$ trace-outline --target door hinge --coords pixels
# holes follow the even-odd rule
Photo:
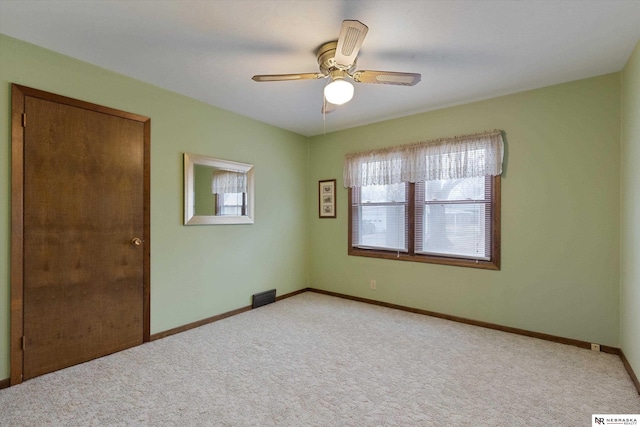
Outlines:
[[[26,337],[24,336],[22,336],[21,341],[21,349],[24,350],[26,346]]]
[[[27,121],[26,113],[23,113],[22,116],[22,126],[25,127],[26,127],[26,119]]]

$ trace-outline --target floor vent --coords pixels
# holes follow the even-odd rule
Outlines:
[[[276,296],[276,289],[270,290],[255,294],[252,297],[252,307],[253,309],[275,302]]]

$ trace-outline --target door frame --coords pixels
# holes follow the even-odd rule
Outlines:
[[[32,97],[67,105],[109,115],[141,122],[143,126],[144,161],[143,182],[144,189],[143,202],[144,229],[143,234],[144,243],[143,248],[143,342],[150,342],[150,142],[150,118],[135,114],[19,85],[11,84],[11,111],[11,227],[10,320],[10,386],[23,382],[24,354],[23,348],[24,320],[24,216],[24,126],[29,117],[25,117],[25,97]]]

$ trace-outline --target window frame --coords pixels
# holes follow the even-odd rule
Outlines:
[[[246,216],[247,208],[247,195],[246,191],[241,193],[215,193],[215,216],[223,216],[227,217],[232,216]],[[224,205],[224,199],[226,194],[242,194],[242,199],[241,204],[231,205]],[[225,207],[237,208],[241,213],[238,215],[227,214],[223,213]],[[236,199],[238,198],[236,195]]]
[[[407,183],[403,183],[405,186],[404,193],[405,191],[405,197],[404,201],[390,202],[374,202],[360,203],[359,206],[376,207],[385,207],[400,206],[404,207],[405,213],[405,222],[408,226],[410,203],[410,199],[414,194],[409,191],[409,186]],[[408,253],[410,244],[408,233],[407,232],[403,243],[407,245],[407,249],[401,248],[368,247],[367,245],[362,245],[358,246],[359,249],[370,250],[368,249],[389,252],[394,252]],[[353,213],[353,205],[350,203],[349,207],[351,216]],[[350,192],[352,199],[353,201],[353,193]]]
[[[352,188],[348,188],[348,255],[416,262],[494,270],[500,270],[501,240],[501,176],[492,176],[491,182],[492,188],[492,199],[490,204],[492,217],[491,226],[491,254],[489,260],[481,260],[442,256],[427,254],[415,253],[416,214],[415,183],[407,183],[408,199],[409,197],[407,226],[408,252],[404,252],[376,249],[367,249],[353,246],[353,205]]]

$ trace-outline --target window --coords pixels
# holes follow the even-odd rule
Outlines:
[[[491,259],[492,193],[491,177],[478,177],[464,179],[429,181],[416,184],[415,226],[415,252],[422,254],[486,260]]]
[[[502,157],[502,142],[501,133],[492,132],[487,138],[485,134],[468,137],[472,144],[456,144],[462,139],[457,139],[444,150],[442,141],[411,146],[410,151],[400,147],[362,154],[350,155],[345,166],[345,183],[349,188],[349,254],[354,255],[492,269],[500,269],[500,177]],[[406,180],[407,176],[422,177],[414,182]],[[417,172],[406,169],[416,165],[421,169]],[[489,163],[489,171],[496,174],[485,174]]]
[[[216,197],[216,210],[215,215],[220,216],[241,216],[246,215],[246,198],[247,178],[245,173],[238,171],[225,170],[221,169],[217,169],[213,171],[212,190]]]
[[[407,230],[409,209],[408,192],[404,183],[389,185],[357,187],[352,194],[352,213],[354,220],[354,246],[369,249],[378,249],[407,252],[408,248],[408,234]]]
[[[215,193],[216,197],[216,210],[215,214],[221,216],[239,216],[246,215],[246,193],[242,192],[236,192],[232,193]]]

